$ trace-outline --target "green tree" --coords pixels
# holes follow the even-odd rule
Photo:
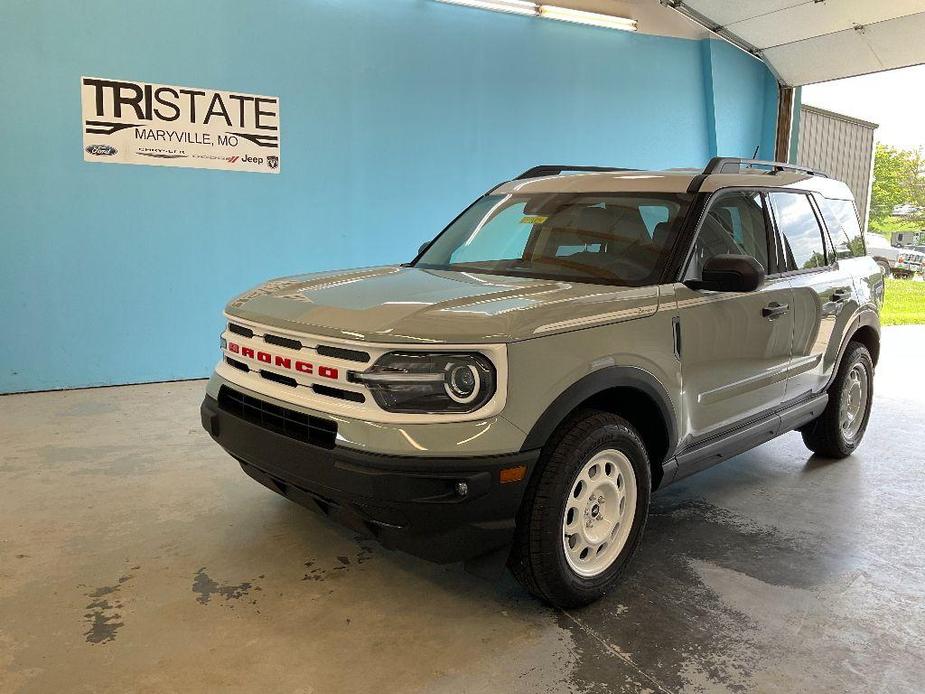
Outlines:
[[[881,144],[877,144],[874,163],[874,177],[871,196],[871,227],[879,228],[888,226],[888,220],[894,206],[908,203],[925,207],[925,179],[922,174],[925,163],[921,150],[905,150]]]

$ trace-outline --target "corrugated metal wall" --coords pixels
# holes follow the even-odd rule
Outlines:
[[[873,161],[875,124],[810,106],[801,105],[797,157],[799,165],[818,169],[845,182],[853,192],[862,221],[866,227]]]

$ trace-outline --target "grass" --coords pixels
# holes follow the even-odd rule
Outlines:
[[[925,283],[911,280],[886,279],[885,300],[881,315],[881,324],[887,325],[925,324]]]
[[[872,217],[869,220],[869,231],[882,235],[889,239],[892,232],[905,231],[919,231],[925,228],[925,219],[913,218],[901,218],[888,216],[884,217]]]

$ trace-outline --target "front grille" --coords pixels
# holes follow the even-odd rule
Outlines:
[[[220,409],[275,433],[284,435],[297,440],[328,449],[334,449],[338,425],[332,421],[268,403],[223,385],[219,391],[218,404]]]
[[[249,372],[250,370],[248,365],[244,363],[227,356],[225,358],[226,363],[235,368],[244,372]]]
[[[295,379],[291,377],[264,370],[260,370],[260,374],[264,379],[272,381],[295,388],[298,385]]]
[[[284,347],[298,351],[303,347],[302,343],[298,340],[287,338],[270,334],[264,334],[264,341],[268,343]]]
[[[323,345],[317,346],[317,354],[324,356],[328,356],[334,358],[360,362],[370,362],[370,356],[367,352]]]
[[[326,396],[360,403],[365,402],[365,396],[361,393],[319,384],[315,384],[311,386],[313,391],[318,394]]]
[[[229,331],[231,332],[245,337],[252,338],[254,334],[251,329],[233,323],[229,323],[228,326]]]

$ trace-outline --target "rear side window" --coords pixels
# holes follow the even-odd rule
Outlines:
[[[866,255],[866,251],[863,236],[855,207],[851,201],[841,200],[834,200],[817,197],[822,214],[835,247],[836,257],[841,258],[859,257]]]
[[[800,270],[818,268],[827,266],[825,247],[821,228],[809,199],[807,195],[800,193],[773,192],[769,195],[774,215],[780,232],[785,270]]]
[[[703,264],[709,258],[723,254],[741,254],[753,256],[768,272],[769,244],[763,200],[760,192],[750,191],[738,191],[722,194],[711,204],[700,228],[686,276],[690,278],[700,277]]]

